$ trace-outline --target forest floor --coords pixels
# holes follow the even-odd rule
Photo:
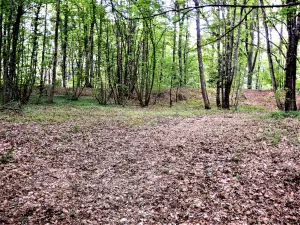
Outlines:
[[[171,109],[167,108],[138,109],[115,107],[92,107],[84,101],[76,105],[36,106],[32,105],[25,109],[23,115],[7,114],[0,115],[0,224],[168,224],[300,224],[300,120],[296,118],[284,118],[279,115],[277,119],[272,116],[266,108],[258,107],[241,108],[240,112],[212,110],[208,112],[194,106],[184,109],[185,103]]]

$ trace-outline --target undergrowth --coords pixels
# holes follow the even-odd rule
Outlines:
[[[300,111],[289,111],[287,112],[273,112],[266,115],[266,118],[280,119],[289,118],[296,118],[300,120]]]
[[[195,98],[186,99],[186,101],[174,102],[173,107],[169,107],[168,104],[163,105],[161,104],[151,105],[148,107],[142,108],[139,106],[132,103],[126,106],[121,106],[112,104],[104,106],[98,104],[97,100],[92,97],[84,96],[75,101],[70,99],[66,96],[55,96],[54,100],[54,104],[49,104],[46,97],[42,98],[37,105],[38,96],[32,96],[28,105],[25,106],[23,111],[21,114],[5,113],[0,114],[0,119],[12,122],[37,122],[41,123],[56,122],[62,122],[72,120],[87,122],[116,121],[134,125],[138,125],[147,123],[156,124],[157,119],[175,117],[194,117],[203,115],[242,112],[242,113],[253,112],[268,112],[263,106],[255,106],[247,105],[239,106],[236,111],[233,106],[231,110],[221,110],[212,104],[212,110],[205,110],[202,101]]]

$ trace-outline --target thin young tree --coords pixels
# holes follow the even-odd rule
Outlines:
[[[200,22],[200,12],[198,8],[196,11],[196,22],[197,40],[197,49],[198,61],[198,65],[200,76],[200,78],[201,90],[204,103],[205,109],[209,109],[211,108],[207,92],[206,87],[206,83],[205,79],[203,62],[202,55],[201,33]],[[199,7],[199,2],[198,0],[194,0],[195,7]]]
[[[60,20],[60,0],[56,0],[56,19],[55,26],[54,43],[53,61],[52,78],[52,84],[49,97],[49,103],[54,103],[54,94],[56,86],[56,79],[57,65],[58,47],[58,32]]]

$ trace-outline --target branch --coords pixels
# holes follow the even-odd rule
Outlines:
[[[128,20],[137,20],[148,19],[153,18],[158,16],[167,14],[171,12],[173,12],[190,11],[196,9],[200,9],[212,7],[234,8],[248,8],[252,9],[263,8],[282,8],[295,6],[299,6],[300,4],[300,2],[292,2],[294,3],[283,4],[263,5],[256,5],[236,4],[207,4],[198,6],[181,8],[182,9],[172,9],[153,14],[148,16],[142,17],[136,17],[130,18],[124,15],[114,7],[113,3],[112,6],[113,9],[125,19]]]
[[[212,41],[210,41],[202,45],[201,46],[201,47],[205,47],[206,46],[214,43],[220,40],[233,31],[242,24],[247,17],[253,10],[253,8],[249,10],[245,15],[235,26],[231,27],[228,31],[221,35],[219,37]]]

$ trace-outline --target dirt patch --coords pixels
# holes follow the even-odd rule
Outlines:
[[[275,99],[274,92],[269,90],[245,90],[242,92],[244,97],[242,100],[242,104],[250,105],[255,106],[263,106],[267,108],[275,109],[277,108]],[[297,101],[299,104],[300,100],[300,94],[298,91],[297,93]],[[282,97],[282,101],[284,104],[284,93],[281,93]]]
[[[295,119],[286,119],[282,121],[254,119],[242,114],[223,114],[191,118],[160,119],[157,123],[130,127],[121,124],[100,122],[88,127],[83,123],[56,123],[43,125],[36,123],[19,124],[0,122],[0,154],[6,154],[9,149],[13,149],[12,158],[6,163],[0,164],[0,224],[164,224],[168,223],[181,224],[300,224],[300,193],[299,184],[300,170],[299,121]]]

